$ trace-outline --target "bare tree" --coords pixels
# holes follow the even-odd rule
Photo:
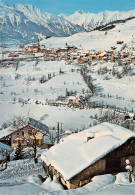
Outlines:
[[[16,130],[23,127],[27,125],[29,120],[27,117],[23,116],[19,115],[21,116],[13,116],[13,118],[11,118],[9,122],[11,126],[12,127]]]

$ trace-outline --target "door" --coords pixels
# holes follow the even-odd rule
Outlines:
[[[115,157],[108,157],[106,160],[106,171],[109,173],[115,173],[116,171],[116,173],[120,171],[121,171],[121,165],[120,167],[121,163],[121,158]]]

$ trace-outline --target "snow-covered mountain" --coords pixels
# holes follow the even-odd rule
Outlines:
[[[135,17],[135,10],[133,10],[125,12],[113,11],[115,12],[108,11],[100,12],[96,14],[92,13],[87,13],[82,10],[79,10],[72,15],[68,15],[62,14],[58,15],[69,21],[75,24],[77,24],[81,26],[88,31],[92,30],[100,26],[108,24],[108,23],[120,20],[124,20],[130,18]]]
[[[73,24],[62,17],[58,16],[55,16],[48,13],[44,13],[42,12],[37,8],[31,5],[21,4],[17,4],[13,6],[9,6],[2,3],[0,3],[0,43],[6,45],[15,45],[28,43],[32,41],[32,42],[37,41],[38,36],[42,37],[43,36],[68,36],[84,30],[83,28],[78,25]]]
[[[36,42],[39,37],[44,38],[47,36],[66,37],[78,33],[83,32],[90,31],[98,27],[109,23],[114,21],[123,20],[130,18],[135,17],[135,10],[127,12],[121,12],[117,11],[113,12],[107,11],[96,14],[91,13],[87,13],[81,10],[76,12],[72,15],[61,14],[57,16],[42,11],[32,5],[28,4],[17,4],[10,6],[0,3],[0,44],[9,46],[22,44],[26,44],[32,42]]]

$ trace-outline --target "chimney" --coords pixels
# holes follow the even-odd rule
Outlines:
[[[87,143],[88,141],[94,138],[94,133],[93,133],[90,132],[86,134],[87,137],[86,138]]]

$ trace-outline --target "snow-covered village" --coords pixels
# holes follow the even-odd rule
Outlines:
[[[60,0],[51,1],[43,0],[1,0],[0,3],[0,195],[91,195],[135,195],[135,0],[126,1],[118,0],[102,0],[102,5],[100,0],[78,0],[61,2]]]

